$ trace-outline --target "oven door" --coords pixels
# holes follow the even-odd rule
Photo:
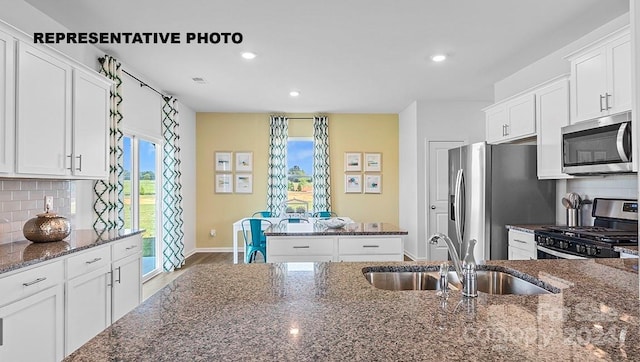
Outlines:
[[[579,256],[559,251],[555,250],[543,246],[537,245],[537,259],[588,259],[585,257]]]

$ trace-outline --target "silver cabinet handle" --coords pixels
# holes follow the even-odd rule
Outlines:
[[[305,246],[293,246],[294,249],[307,249],[311,247],[307,245]]]
[[[603,99],[606,97],[602,95],[598,96],[600,97],[600,112],[602,112],[606,109],[603,106]]]
[[[99,257],[97,257],[92,260],[84,262],[87,264],[92,264],[101,260],[103,259]]]
[[[107,286],[110,287],[113,285],[113,272],[108,272],[109,275],[107,279]]]
[[[73,154],[65,156],[69,159],[69,167],[68,167],[65,169],[72,170],[73,168],[73,155],[71,155]]]
[[[522,243],[524,244],[528,244],[526,243],[528,242],[517,239],[512,239],[516,242]]]
[[[126,248],[126,250],[131,250],[137,247],[135,246],[137,245],[133,245],[131,246]]]
[[[47,279],[46,277],[40,277],[42,278],[38,278],[30,282],[23,283],[23,286],[30,286],[38,283],[43,281]]]
[[[0,318],[0,346],[4,345],[3,344],[3,318]]]
[[[437,209],[436,208],[436,206],[435,205],[431,205],[430,209],[431,208],[433,210]]]
[[[363,245],[363,248],[377,248],[380,246],[378,245]]]
[[[505,124],[505,136],[508,136],[509,134],[509,124]]]
[[[75,169],[78,171],[82,171],[82,155],[80,153],[80,155],[75,157],[78,159],[79,167]]]
[[[505,131],[506,133],[505,126],[507,125],[503,124],[502,127],[502,135],[503,137],[507,135],[506,134]]]
[[[114,281],[114,285],[116,281],[119,284],[121,284],[121,267],[119,267],[117,268],[118,272],[118,279]]]
[[[609,104],[609,98],[611,97],[611,93],[610,95],[607,91],[607,93],[605,93],[605,104],[606,108],[604,109],[608,110],[612,108]]]

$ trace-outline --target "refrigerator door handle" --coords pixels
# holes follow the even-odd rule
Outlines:
[[[455,188],[454,201],[454,206],[455,224],[456,234],[459,242],[462,246],[463,238],[463,228],[464,223],[462,219],[463,215],[461,211],[463,199],[463,195],[462,194],[464,186],[464,179],[463,170],[461,169],[457,171]]]

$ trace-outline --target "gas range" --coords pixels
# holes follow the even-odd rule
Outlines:
[[[538,259],[556,258],[571,259],[594,258],[619,258],[619,253],[614,250],[615,246],[638,246],[637,209],[637,200],[628,200],[595,198],[591,215],[595,217],[594,226],[569,227],[565,226],[549,226],[535,231],[535,238],[538,249]]]

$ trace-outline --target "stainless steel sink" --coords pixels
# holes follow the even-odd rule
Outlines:
[[[439,281],[436,276],[429,272],[415,272],[407,271],[403,272],[395,271],[393,272],[365,272],[364,275],[371,285],[379,289],[390,290],[439,290]]]
[[[528,295],[551,294],[551,292],[541,287],[527,281],[505,272],[490,270],[477,270],[477,281],[478,291],[483,293],[505,295],[509,294],[514,295]],[[451,284],[460,287],[461,285],[456,273],[454,272],[448,272],[448,279]]]
[[[379,289],[400,291],[401,290],[440,290],[438,271],[426,270],[388,271],[377,271],[376,268],[365,268],[363,271],[364,276],[371,285]],[[510,274],[505,272],[493,270],[477,270],[477,279],[478,291],[489,294],[500,295],[527,295],[550,294],[553,292]],[[460,290],[462,287],[457,275],[454,271],[449,271],[448,276],[449,288],[453,290]]]

